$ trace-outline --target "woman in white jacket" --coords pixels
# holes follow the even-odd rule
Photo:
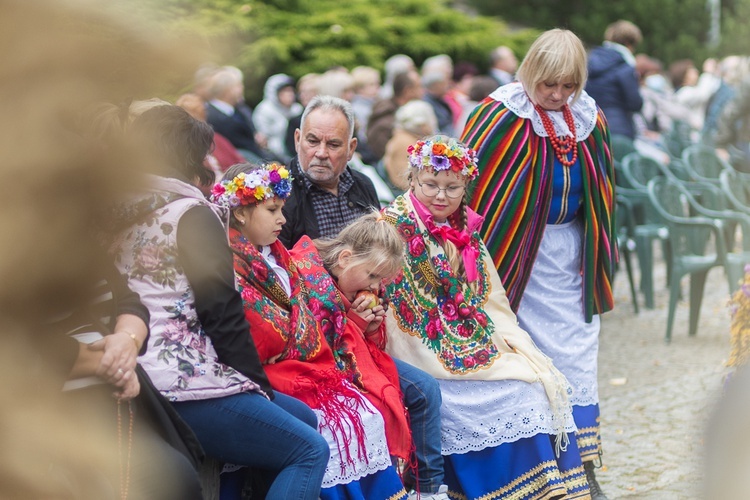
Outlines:
[[[302,113],[302,107],[296,100],[293,78],[285,74],[276,74],[268,78],[264,87],[264,98],[253,111],[253,123],[257,131],[265,135],[268,139],[268,148],[276,157],[280,161],[287,162],[291,157],[292,152],[287,152],[284,145],[284,141],[289,119]]]

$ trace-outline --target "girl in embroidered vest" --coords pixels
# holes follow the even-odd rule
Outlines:
[[[273,389],[294,397],[310,406],[318,416],[318,429],[329,444],[330,457],[324,478],[321,499],[373,499],[400,498],[406,493],[391,459],[386,439],[384,420],[380,413],[338,369],[333,353],[308,302],[310,292],[298,269],[298,265],[277,238],[285,219],[281,210],[290,192],[291,179],[286,168],[274,163],[263,166],[247,164],[234,165],[225,173],[225,180],[215,186],[213,193],[215,201],[231,210],[229,237],[234,256],[235,275],[252,336]],[[378,312],[382,316],[382,306]]]
[[[410,189],[383,211],[385,220],[395,226],[405,243],[403,271],[385,287],[391,304],[387,318],[387,351],[393,356],[416,366],[437,378],[442,392],[442,447],[445,460],[445,476],[451,498],[486,499],[588,498],[589,492],[575,441],[571,439],[575,430],[567,396],[570,389],[564,377],[518,325],[492,261],[477,231],[482,219],[464,204],[467,183],[478,175],[475,152],[451,137],[435,136],[409,147]]]
[[[594,464],[601,452],[597,375],[599,315],[613,308],[612,280],[617,258],[617,246],[614,241],[614,168],[606,119],[595,102],[584,90],[587,74],[586,52],[578,36],[567,30],[551,30],[543,34],[532,44],[517,74],[518,82],[501,87],[479,104],[472,114],[463,133],[463,140],[476,151],[481,174],[468,204],[486,219],[480,229],[521,325],[568,379],[573,387],[571,402],[578,431],[577,440],[594,498],[605,498],[595,481]]]

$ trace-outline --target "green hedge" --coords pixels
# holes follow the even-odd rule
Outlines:
[[[489,52],[498,45],[509,45],[521,55],[539,33],[533,29],[512,30],[499,19],[482,16],[473,16],[451,8],[449,2],[437,0],[273,0],[259,1],[219,0],[152,0],[160,21],[165,21],[171,29],[182,32],[197,32],[219,54],[214,62],[239,66],[245,73],[248,102],[255,103],[262,97],[262,87],[266,77],[282,71],[296,77],[311,72],[321,72],[338,64],[350,69],[358,65],[367,65],[381,69],[386,58],[398,53],[408,54],[419,64],[429,56],[446,53],[456,61],[463,60],[473,62],[482,69],[487,68]]]

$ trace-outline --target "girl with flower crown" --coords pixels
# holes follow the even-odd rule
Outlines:
[[[594,500],[606,500],[596,480],[594,465],[601,455],[597,374],[599,315],[613,308],[612,281],[618,256],[613,232],[615,219],[614,170],[608,126],[603,112],[584,90],[587,78],[587,55],[581,40],[571,31],[556,29],[545,32],[532,44],[517,73],[518,81],[501,87],[478,105],[470,117],[463,134],[463,140],[476,151],[481,172],[469,202],[470,206],[485,218],[480,230],[521,325],[568,379],[574,389],[571,398],[579,448]]]
[[[262,167],[250,164],[235,165],[226,172],[224,181],[213,188],[214,200],[231,210],[229,237],[234,256],[235,274],[252,337],[273,389],[294,397],[309,405],[318,416],[318,428],[329,444],[330,457],[323,481],[321,499],[371,499],[402,498],[405,492],[398,473],[392,464],[383,414],[358,389],[356,382],[338,367],[335,355],[326,338],[328,322],[315,316],[321,305],[317,298],[318,289],[311,289],[303,277],[303,269],[310,267],[309,263],[296,261],[277,238],[285,219],[281,210],[290,192],[291,179],[286,168],[274,163]],[[398,398],[397,383],[392,394]]]
[[[568,400],[569,387],[565,378],[518,325],[491,259],[477,230],[483,219],[466,206],[464,199],[468,183],[478,175],[475,152],[453,138],[435,136],[409,147],[410,189],[383,211],[385,219],[397,229],[405,243],[403,271],[385,288],[391,303],[387,320],[387,351],[394,356],[416,366],[438,379],[442,396],[442,448],[445,459],[445,476],[451,498],[485,499],[588,498],[589,493],[576,443],[571,438],[575,429]]]

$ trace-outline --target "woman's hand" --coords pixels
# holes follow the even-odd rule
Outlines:
[[[130,380],[137,378],[134,371],[140,349],[146,341],[148,332],[148,327],[140,317],[130,314],[120,314],[112,334],[106,336],[101,340],[89,345],[89,350],[102,352],[101,360],[96,370],[97,376],[121,389],[130,384]]]
[[[135,375],[134,371],[138,354],[138,348],[128,332],[124,331],[120,331],[106,336],[102,339],[89,345],[89,349],[95,351],[103,351],[102,357],[96,371],[96,375],[119,388],[124,388]]]
[[[139,394],[140,390],[140,384],[138,379],[134,371],[129,373],[133,375],[127,379],[119,390],[112,394],[115,398],[124,401],[130,400],[134,398]]]

